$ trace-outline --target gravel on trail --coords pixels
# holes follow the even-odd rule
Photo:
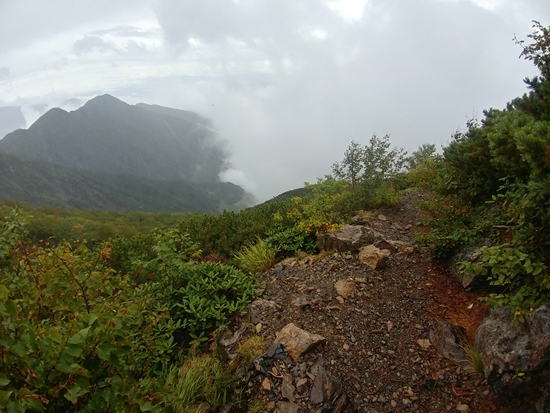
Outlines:
[[[459,363],[441,356],[430,341],[430,332],[439,319],[465,327],[469,343],[473,342],[473,335],[488,310],[478,299],[479,293],[465,291],[449,274],[444,265],[434,263],[414,240],[415,231],[421,228],[422,211],[417,206],[425,194],[413,193],[406,196],[398,207],[378,210],[369,219],[367,225],[382,234],[386,239],[411,243],[413,247],[391,254],[384,270],[374,270],[359,261],[356,254],[334,253],[288,259],[261,275],[263,294],[249,315],[257,333],[264,336],[269,346],[273,343],[277,332],[290,323],[310,333],[325,337],[325,342],[294,361],[287,357],[274,358],[267,374],[258,374],[251,379],[255,397],[262,399],[268,411],[293,412],[355,411],[360,412],[525,412],[534,411],[527,405],[497,397],[489,385],[473,371],[471,363]],[[346,401],[345,405],[324,410],[316,379],[321,367],[338,381]],[[348,286],[347,290],[339,295],[334,285],[340,280],[339,287]]]

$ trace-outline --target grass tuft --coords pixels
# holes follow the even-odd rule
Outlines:
[[[205,355],[191,357],[181,367],[174,366],[167,372],[165,385],[174,395],[172,402],[173,411],[184,413],[203,413],[224,406],[234,392],[235,380],[223,368],[220,362],[212,356]]]
[[[483,360],[481,354],[474,345],[466,344],[463,348],[466,353],[470,359],[470,364],[465,370],[481,379],[485,378],[483,367]]]
[[[270,245],[263,240],[259,239],[257,243],[245,247],[236,254],[233,261],[241,270],[253,275],[257,275],[270,268],[275,264],[278,251],[276,247]]]
[[[251,362],[258,356],[262,354],[266,349],[266,344],[265,339],[261,336],[254,335],[242,343],[237,350],[238,358],[243,362]]]

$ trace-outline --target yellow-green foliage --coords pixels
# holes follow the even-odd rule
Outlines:
[[[56,242],[62,240],[71,241],[86,240],[91,244],[99,243],[118,236],[126,238],[141,234],[146,234],[154,228],[175,226],[180,222],[201,215],[196,213],[168,213],[134,212],[124,214],[107,211],[72,210],[45,205],[35,208],[29,204],[3,200],[0,204],[0,217],[6,216],[15,207],[19,205],[29,217],[26,227],[30,238],[35,241],[53,238]]]
[[[401,192],[403,191],[399,191],[390,183],[384,183],[378,188],[372,191],[371,195],[368,200],[368,206],[372,208],[390,207],[398,205],[401,201]]]
[[[311,188],[312,192],[310,196],[305,198],[297,197],[293,198],[293,205],[287,215],[297,221],[297,229],[305,233],[310,233],[321,234],[327,232],[331,232],[340,229],[344,221],[345,217],[350,211],[353,194],[350,189],[350,185],[345,182],[332,179],[323,179],[319,178],[316,184],[312,185],[306,184],[306,188]]]
[[[441,169],[442,160],[442,156],[433,156],[425,159],[408,172],[408,184],[420,188],[433,188],[436,181],[441,175],[437,172],[439,167]]]
[[[256,399],[248,406],[247,413],[262,413],[267,410],[264,404],[261,400]]]
[[[90,250],[83,244],[75,248],[64,242],[55,247],[31,247],[25,241],[23,223],[15,211],[10,218],[0,225],[0,341],[0,411],[44,410],[53,411],[74,411],[78,409],[90,411],[105,411],[138,410],[163,404],[158,395],[158,383],[153,373],[156,366],[169,361],[175,353],[169,314],[162,309],[157,309],[149,296],[140,296],[126,278],[115,273],[108,265],[110,246],[106,244],[96,251]]]
[[[278,250],[277,248],[260,239],[258,239],[257,243],[252,245],[248,245],[235,254],[233,261],[237,267],[243,271],[253,275],[256,275],[272,267],[275,263]]]
[[[237,350],[238,358],[243,362],[252,362],[256,357],[260,355],[264,352],[266,348],[266,344],[265,339],[261,336],[254,335],[242,343]]]

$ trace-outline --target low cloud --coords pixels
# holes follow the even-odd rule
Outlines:
[[[74,43],[73,47],[73,51],[76,55],[80,55],[92,52],[97,51],[105,53],[106,52],[117,51],[117,49],[112,45],[108,43],[101,38],[97,36],[86,35],[86,36],[79,40]]]
[[[423,143],[447,144],[451,135],[473,116],[481,117],[483,109],[504,107],[507,102],[526,91],[522,79],[537,74],[532,64],[518,58],[521,49],[511,40],[516,33],[521,40],[531,31],[531,19],[550,24],[550,11],[545,0],[514,2],[486,0],[432,0],[402,1],[364,0],[354,9],[348,0],[313,1],[305,0],[282,1],[230,0],[188,1],[154,0],[114,6],[113,11],[97,6],[91,7],[95,12],[87,20],[80,2],[70,3],[78,24],[55,17],[67,2],[48,0],[48,8],[39,8],[57,24],[41,23],[31,16],[21,27],[36,27],[36,32],[25,32],[15,27],[0,25],[0,34],[18,35],[34,47],[9,55],[3,52],[0,38],[0,67],[9,65],[10,86],[2,98],[7,104],[26,105],[47,101],[50,107],[74,96],[83,101],[106,92],[130,103],[143,102],[194,111],[213,120],[221,138],[229,142],[231,168],[223,176],[247,187],[262,201],[328,173],[333,162],[340,160],[351,139],[365,144],[373,134],[390,134],[393,144],[411,151]],[[14,18],[25,15],[16,0],[3,0],[13,9],[20,9]]]
[[[8,79],[10,75],[10,72],[8,68],[6,67],[1,67],[0,70],[0,79]]]

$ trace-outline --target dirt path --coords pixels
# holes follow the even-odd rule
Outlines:
[[[266,288],[261,298],[276,305],[261,307],[252,312],[252,321],[269,344],[274,341],[276,332],[289,323],[326,338],[326,343],[306,355],[296,363],[279,360],[274,374],[270,375],[268,382],[261,375],[254,378],[256,394],[265,401],[269,411],[275,411],[277,401],[286,400],[281,391],[284,373],[289,377],[294,402],[305,412],[322,412],[321,407],[311,403],[311,390],[314,378],[312,370],[318,363],[340,380],[350,405],[345,411],[374,412],[444,412],[448,411],[491,412],[508,412],[525,411],[496,398],[489,386],[466,368],[440,356],[427,340],[436,320],[445,320],[465,327],[470,340],[486,312],[486,307],[477,300],[478,295],[464,291],[447,273],[444,267],[430,262],[429,257],[416,245],[413,253],[392,253],[385,269],[376,271],[359,262],[356,255],[336,253],[326,256],[310,257],[272,269],[261,276]],[[423,195],[410,193],[399,207],[375,212],[368,225],[384,235],[386,239],[413,242],[420,215],[417,205]],[[356,292],[344,300],[338,296],[333,285],[339,280],[355,281]]]

